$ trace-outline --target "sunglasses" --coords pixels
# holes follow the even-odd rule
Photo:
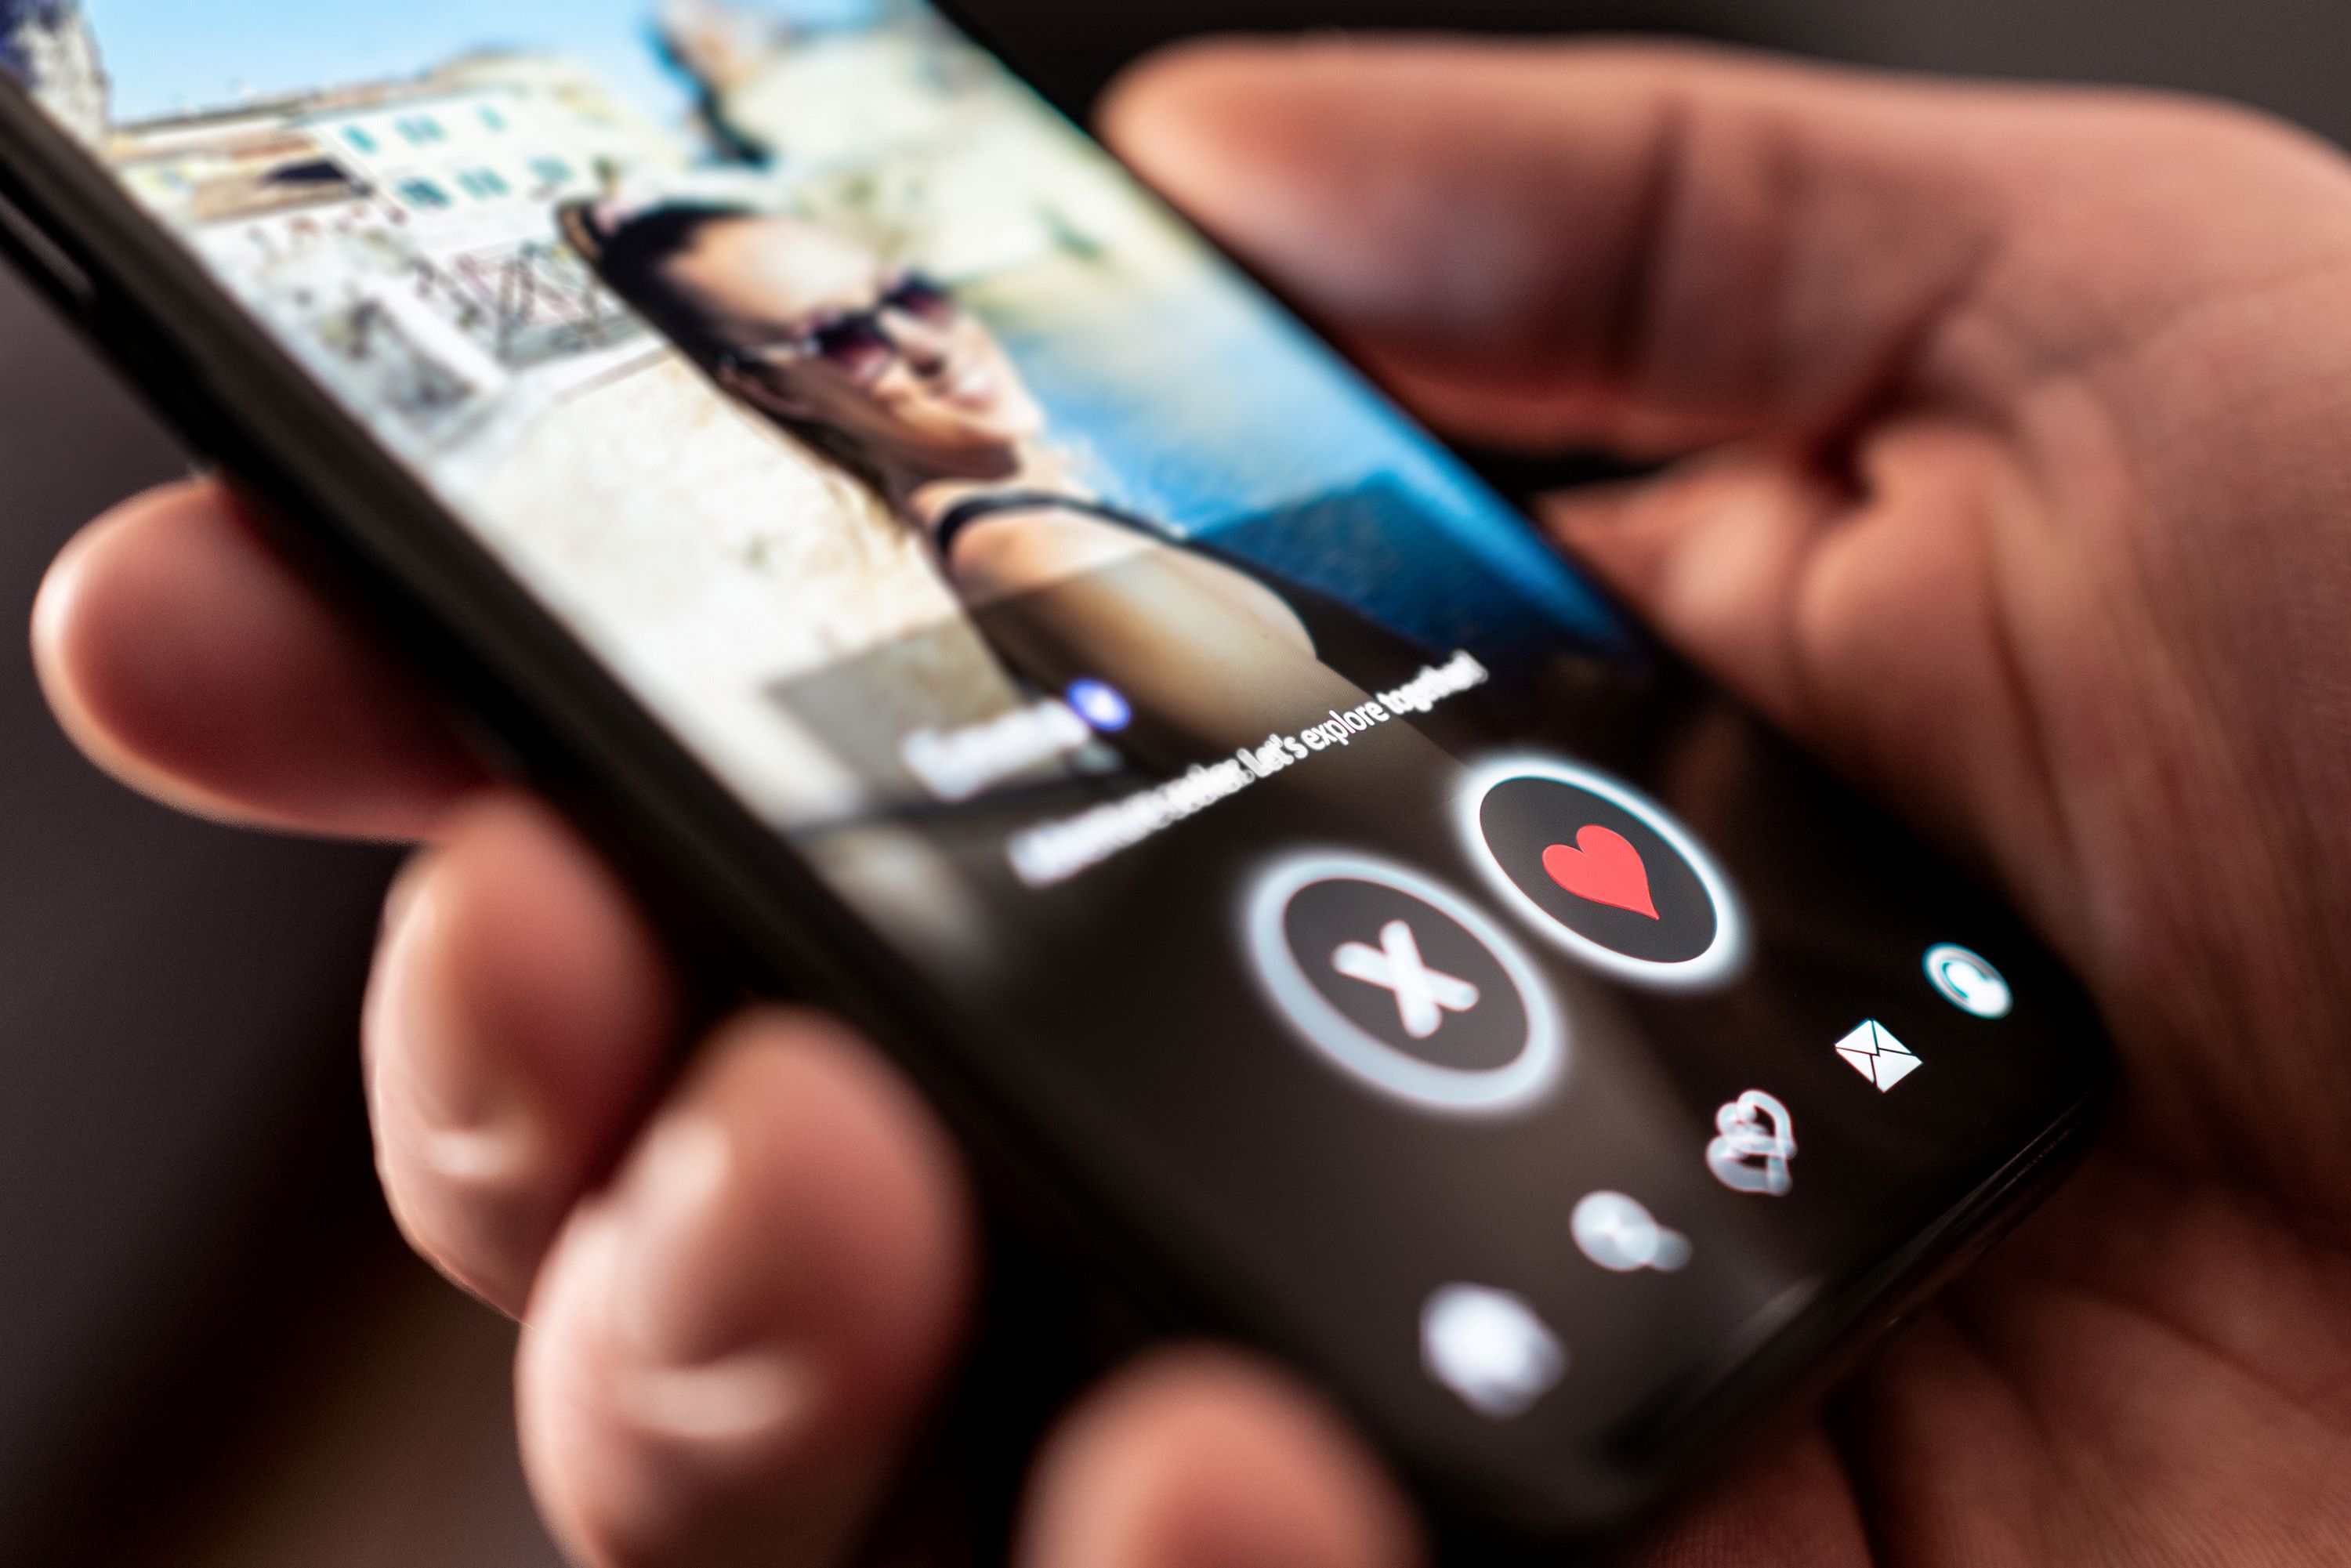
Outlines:
[[[909,317],[934,326],[947,326],[958,317],[958,308],[946,287],[916,272],[901,276],[878,295],[872,305],[855,310],[829,312],[805,322],[773,341],[729,357],[740,369],[792,361],[820,360],[858,381],[873,380],[904,351],[887,322],[891,316]]]

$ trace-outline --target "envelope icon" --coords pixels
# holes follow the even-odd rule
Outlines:
[[[1922,1066],[1921,1060],[1876,1020],[1865,1020],[1834,1045],[1838,1054],[1884,1092]]]

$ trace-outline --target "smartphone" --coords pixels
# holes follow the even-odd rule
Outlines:
[[[2013,1216],[2091,1126],[2110,1067],[2094,1010],[2019,922],[1657,644],[1464,465],[945,15],[910,0],[433,0],[366,9],[282,0],[0,0],[0,183],[9,249],[206,451],[262,497],[287,544],[402,643],[514,771],[562,804],[633,878],[684,949],[747,985],[835,1007],[883,1041],[960,1131],[989,1186],[1166,1331],[1232,1335],[1294,1364],[1361,1423],[1456,1542],[1558,1551],[1604,1547],[1727,1458]]]

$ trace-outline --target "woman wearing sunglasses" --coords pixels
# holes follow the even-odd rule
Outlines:
[[[1108,682],[1128,696],[1136,718],[1118,746],[1137,765],[1170,773],[1364,704],[1365,689],[1325,663],[1317,644],[1348,650],[1350,665],[1370,684],[1407,675],[1421,655],[1345,606],[1262,577],[1095,498],[1046,440],[1045,416],[989,328],[921,274],[888,268],[868,246],[808,220],[722,206],[674,204],[610,220],[583,206],[565,213],[565,231],[615,291],[687,353],[728,392],[871,486],[897,515],[932,541],[944,573],[1006,665],[1049,692],[1085,676]]]

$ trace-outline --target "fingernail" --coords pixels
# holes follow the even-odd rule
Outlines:
[[[426,847],[410,854],[395,873],[385,893],[377,939],[380,946],[389,943],[394,934],[400,930],[413,907],[437,852]]]
[[[686,1116],[663,1124],[626,1172],[615,1207],[611,1310],[613,1332],[625,1354],[611,1389],[616,1404],[638,1426],[677,1441],[729,1446],[775,1438],[805,1419],[814,1402],[815,1379],[807,1357],[786,1345],[758,1343],[770,1325],[742,1318],[746,1236],[727,1225],[724,1200],[737,1161],[728,1129],[706,1116]]]
[[[387,896],[383,938],[365,1008],[369,1054],[391,1071],[374,1073],[379,1092],[389,1101],[387,1133],[400,1137],[413,1158],[440,1176],[472,1186],[495,1186],[522,1178],[537,1169],[546,1143],[530,1097],[519,1086],[498,1081],[475,1040],[468,1013],[450,993],[446,962],[432,960],[443,911],[421,860],[403,872]]]

